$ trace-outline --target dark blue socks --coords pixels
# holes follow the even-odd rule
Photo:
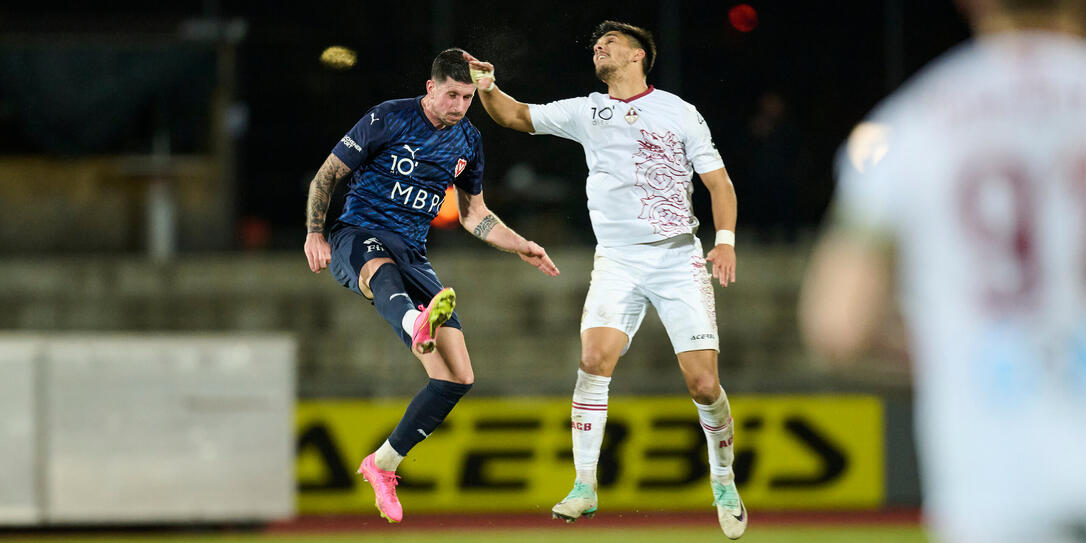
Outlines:
[[[436,429],[451,411],[458,401],[470,390],[472,385],[432,379],[418,392],[407,408],[403,417],[388,439],[390,445],[399,455],[404,456],[418,443]],[[405,290],[401,276],[394,265],[387,264],[380,266],[370,279],[369,286],[373,294],[373,302],[381,316],[398,330],[402,330],[402,322],[406,313],[415,308],[412,301]]]
[[[404,286],[403,281],[395,265],[386,263],[378,268],[376,272],[370,277],[369,286],[373,294],[373,302],[379,314],[397,330],[403,330],[402,324],[404,316],[409,310],[416,309]]]
[[[418,392],[407,408],[403,417],[388,439],[389,443],[398,454],[405,457],[412,448],[436,429],[451,411],[458,401],[471,389],[472,385],[434,379],[431,379],[427,385]]]

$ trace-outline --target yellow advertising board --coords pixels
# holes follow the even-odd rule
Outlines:
[[[413,450],[398,470],[400,498],[411,512],[546,512],[569,491],[574,477],[571,452],[570,403],[569,398],[469,398],[459,404],[444,424]],[[745,502],[751,509],[867,509],[882,506],[884,495],[884,426],[882,401],[875,396],[753,395],[730,398],[736,427],[735,467],[738,485]],[[713,499],[709,489],[706,443],[693,405],[688,397],[615,397],[610,400],[606,434],[598,470],[601,508],[608,510],[686,510],[707,508]],[[297,410],[297,471],[300,513],[370,512],[373,507],[372,490],[355,472],[361,459],[384,441],[402,415],[408,399],[370,401],[300,401]]]

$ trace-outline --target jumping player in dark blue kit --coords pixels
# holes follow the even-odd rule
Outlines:
[[[391,522],[402,521],[402,508],[395,493],[397,466],[413,447],[437,428],[475,380],[457,313],[453,288],[443,288],[427,257],[425,243],[431,220],[436,216],[449,185],[455,185],[462,227],[499,250],[517,253],[521,259],[553,277],[560,273],[542,247],[518,235],[485,206],[482,189],[484,159],[480,132],[464,117],[476,91],[461,49],[447,49],[434,60],[424,96],[384,102],[369,110],[335,147],[311,182],[307,204],[307,235],[304,250],[313,273],[327,267],[342,285],[370,300],[423,365],[431,380],[411,401],[401,421],[381,447],[364,459],[358,471],[372,485],[380,514]],[[330,230],[330,244],[323,234],[330,197],[337,182],[350,177],[344,210]]]

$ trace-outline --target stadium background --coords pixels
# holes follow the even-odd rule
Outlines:
[[[273,521],[281,529],[327,513],[358,519],[359,533],[376,529],[366,487],[351,475],[358,458],[384,433],[424,378],[378,316],[326,276],[308,273],[301,250],[303,209],[309,180],[332,146],[368,107],[383,100],[422,94],[431,58],[444,47],[458,46],[496,64],[501,86],[523,102],[542,102],[600,91],[588,55],[592,27],[606,17],[642,25],[655,32],[660,54],[648,81],[697,105],[710,126],[739,193],[738,284],[716,292],[722,342],[721,377],[736,407],[739,485],[751,508],[771,525],[826,515],[835,524],[871,518],[913,519],[921,498],[913,455],[907,366],[902,345],[889,336],[865,362],[845,372],[830,370],[802,350],[795,324],[795,300],[810,244],[829,199],[835,150],[869,108],[928,60],[967,36],[965,23],[949,1],[753,2],[758,24],[744,33],[728,17],[737,2],[631,1],[618,5],[478,2],[205,2],[90,2],[76,8],[24,2],[0,7],[0,331],[0,370],[6,413],[0,459],[29,471],[9,474],[0,497],[0,521],[12,527]],[[485,184],[489,206],[516,229],[547,247],[564,274],[553,281],[458,230],[433,230],[429,253],[445,282],[456,287],[478,381],[469,399],[404,468],[417,481],[402,490],[408,513],[529,515],[555,501],[568,481],[568,431],[563,428],[579,350],[576,330],[591,263],[593,240],[584,203],[582,150],[575,143],[500,130],[476,104],[468,115],[483,133],[487,157]],[[702,446],[667,337],[651,314],[616,374],[603,500],[625,514],[680,519],[688,511],[709,513]],[[181,503],[164,515],[152,497],[140,514],[116,515],[141,498],[124,492],[175,487],[199,497],[198,476],[186,486],[169,462],[210,443],[223,449],[188,467],[223,470],[260,451],[236,425],[272,421],[264,438],[277,445],[278,492],[289,486],[290,506],[208,516],[209,503]],[[270,394],[264,409],[231,398],[163,405],[178,383],[167,376],[132,378],[141,368],[190,363],[207,370],[185,382],[190,395],[219,390],[226,361],[247,369],[235,388]],[[125,487],[82,496],[100,507],[87,509],[78,497],[102,481],[69,479],[76,467],[131,481]],[[349,70],[322,65],[318,57],[331,44],[354,49],[359,59]],[[202,410],[179,439],[173,410]],[[145,447],[139,471],[114,451]],[[708,194],[697,187],[698,216],[709,226]],[[243,357],[228,347],[253,342]],[[275,383],[263,365],[276,359]],[[711,513],[692,523],[713,528]],[[258,503],[240,491],[236,503]],[[136,394],[153,384],[162,394]],[[251,354],[275,346],[274,356]]]

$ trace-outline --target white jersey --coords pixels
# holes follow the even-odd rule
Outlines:
[[[874,153],[845,153],[840,159],[836,219],[845,226],[891,236],[897,240],[903,310],[910,327],[915,367],[918,434],[929,510],[941,535],[956,541],[1057,541],[1060,524],[1086,519],[1086,45],[1080,40],[1048,32],[986,36],[948,53],[878,108],[871,118],[879,141],[850,142],[850,148],[866,147]]]
[[[674,95],[651,87],[646,92],[626,100],[616,99],[600,93],[529,107],[535,133],[555,135],[576,141],[583,146],[589,171],[586,186],[590,219],[599,245],[607,247],[653,242],[696,231],[698,224],[691,203],[693,172],[703,173],[723,168],[723,162],[712,141],[708,126],[693,106]]]

